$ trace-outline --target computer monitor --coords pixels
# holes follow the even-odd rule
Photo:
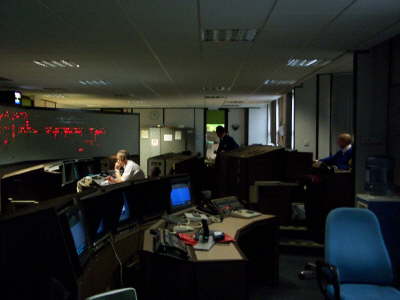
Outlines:
[[[105,240],[110,232],[110,225],[109,216],[110,208],[112,205],[112,201],[109,201],[109,195],[103,191],[99,190],[97,191],[88,193],[88,194],[80,196],[78,199],[78,203],[86,217],[87,227],[90,243],[91,244],[96,246]]]
[[[174,212],[182,210],[192,206],[192,202],[190,186],[190,178],[186,176],[184,177],[177,177],[170,179],[171,188],[170,197],[170,207],[169,211]]]
[[[77,254],[80,256],[86,251],[89,249],[89,243],[83,219],[82,213],[79,209],[71,211],[68,213],[68,218],[69,226],[72,236]]]
[[[70,256],[77,268],[79,272],[87,262],[89,258],[90,254],[90,243],[87,228],[87,224],[82,211],[79,207],[75,205],[71,205],[66,208],[59,213],[60,217],[60,224],[62,225],[68,248],[70,249]]]
[[[136,204],[135,200],[136,200],[134,193],[129,193],[127,189],[121,191],[122,199],[123,197],[122,205],[119,212],[118,218],[118,222],[115,227],[115,232],[119,232],[132,228],[138,223],[138,219],[136,208]]]
[[[167,180],[163,179],[154,179],[139,181],[135,182],[132,186],[132,188],[129,192],[129,199],[134,199],[133,207],[134,207],[133,215],[136,216],[139,222],[142,223],[161,217],[164,213],[168,211],[169,203],[170,186]]]
[[[124,203],[122,208],[121,211],[119,219],[119,223],[122,223],[130,219],[130,211],[129,206],[127,200],[124,200]]]
[[[75,164],[73,161],[63,162],[62,186],[72,183],[77,180],[79,179],[75,165]]]
[[[13,217],[3,218],[0,222],[0,238],[1,242],[0,251],[0,262],[2,278],[1,281],[1,299],[49,299],[45,295],[49,295],[52,293],[39,293],[40,288],[45,288],[40,291],[48,291],[49,287],[49,279],[53,278],[68,291],[69,299],[77,299],[77,287],[76,272],[72,264],[71,253],[75,256],[79,265],[78,259],[71,236],[72,252],[66,242],[66,233],[70,233],[68,223],[66,222],[66,232],[61,226],[60,219],[54,208],[48,208],[14,215]]]

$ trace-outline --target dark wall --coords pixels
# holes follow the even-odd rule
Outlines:
[[[356,120],[355,125],[356,147],[356,187],[358,192],[363,191],[363,186],[365,175],[365,159],[371,155],[388,155],[394,158],[396,162],[395,179],[395,184],[400,185],[400,35],[390,40],[384,42],[366,51],[358,52],[355,55],[355,80],[356,110],[355,114]]]
[[[331,125],[331,152],[334,153],[339,150],[336,144],[336,139],[338,134],[346,132],[347,133],[354,134],[353,121],[353,74],[350,73],[346,74],[333,74],[332,79],[332,93],[331,116],[332,120]]]
[[[389,100],[388,121],[388,141],[387,146],[389,155],[395,158],[396,162],[395,181],[396,185],[400,185],[400,35],[391,41],[391,45],[390,68],[391,71],[390,76]]]

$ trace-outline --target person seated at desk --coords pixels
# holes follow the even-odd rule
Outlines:
[[[350,170],[351,166],[351,162],[353,157],[352,142],[352,136],[347,133],[343,133],[338,136],[337,140],[337,144],[340,149],[337,153],[331,156],[319,160],[316,164],[317,168],[321,163],[321,162],[331,166],[336,166],[340,170]]]
[[[129,155],[126,150],[121,150],[117,152],[116,158],[117,156],[117,161],[114,168],[115,172],[114,177],[108,177],[107,179],[109,183],[119,183],[131,180],[137,180],[144,179],[145,177],[143,172],[140,168],[140,166],[131,160],[128,160]]]
[[[219,146],[216,152],[218,154],[222,152],[232,151],[233,150],[239,148],[239,146],[231,136],[229,136],[227,130],[222,126],[218,126],[216,129],[216,133],[220,140]]]

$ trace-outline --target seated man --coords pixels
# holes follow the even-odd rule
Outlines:
[[[219,146],[217,150],[217,154],[224,152],[230,151],[238,148],[239,146],[232,137],[228,135],[227,131],[224,127],[220,126],[219,125],[216,129],[217,136],[221,139],[220,140]]]
[[[128,160],[129,153],[125,150],[120,150],[117,154],[117,161],[115,165],[115,176],[107,178],[110,183],[119,183],[131,180],[135,180],[144,179],[144,174],[139,165],[132,161],[133,160]]]
[[[335,166],[340,170],[349,170],[351,167],[351,161],[353,157],[352,142],[352,138],[350,134],[346,133],[343,133],[338,136],[337,141],[337,145],[339,146],[340,150],[335,154],[326,158],[321,159],[320,162],[326,163],[328,165]]]

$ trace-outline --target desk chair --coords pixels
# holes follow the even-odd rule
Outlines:
[[[135,289],[131,288],[126,288],[124,289],[114,290],[86,298],[86,300],[137,300],[137,297]]]
[[[326,224],[325,251],[325,258],[326,262],[317,262],[315,266],[315,272],[320,287],[326,299],[331,300],[356,300],[360,299],[367,300],[400,300],[400,291],[394,287],[394,276],[391,261],[382,236],[380,226],[377,218],[370,210],[353,208],[339,208],[332,211],[328,216]],[[303,272],[299,275],[304,275],[307,273]],[[310,264],[308,268],[310,271]]]

